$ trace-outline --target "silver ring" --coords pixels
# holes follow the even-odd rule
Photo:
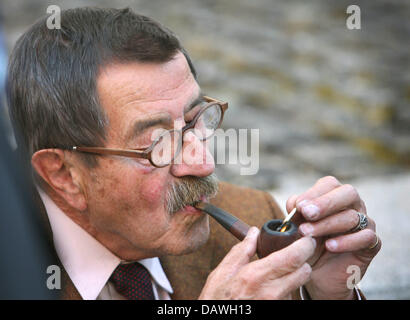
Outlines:
[[[358,223],[351,231],[351,232],[355,232],[359,230],[362,230],[366,228],[368,224],[368,220],[366,216],[366,215],[363,214],[357,211],[356,210],[356,214],[357,214],[359,218],[359,222]]]

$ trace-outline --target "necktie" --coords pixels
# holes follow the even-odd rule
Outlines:
[[[144,266],[137,262],[133,263],[127,264],[120,264],[115,270],[111,276],[110,280],[111,280],[115,287],[116,291],[125,297],[129,300],[154,300],[154,296],[152,286],[151,278],[149,273]]]

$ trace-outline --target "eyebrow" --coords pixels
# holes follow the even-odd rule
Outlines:
[[[160,115],[160,116],[139,120],[135,122],[131,131],[130,137],[132,138],[136,137],[141,134],[147,129],[154,126],[161,125],[169,125],[173,121],[169,115]],[[188,112],[200,103],[205,101],[205,94],[200,91],[198,95],[184,107],[184,114]]]
[[[137,121],[134,123],[133,128],[131,134],[132,137],[136,137],[141,134],[147,129],[154,126],[161,125],[169,125],[171,122],[171,117],[162,115],[160,116]]]
[[[184,109],[184,113],[186,113],[188,112],[200,103],[205,101],[205,98],[203,98],[207,95],[201,91],[199,93],[194,100],[189,103]]]

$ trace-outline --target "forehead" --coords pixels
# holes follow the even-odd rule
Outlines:
[[[164,63],[144,63],[138,62],[110,64],[102,69],[97,79],[97,89],[101,105],[108,117],[110,130],[114,129],[118,135],[125,135],[125,131],[136,119],[160,115],[169,116],[174,119],[182,116],[183,106],[199,93],[199,87],[192,74],[185,58],[182,53],[178,53],[171,61]]]

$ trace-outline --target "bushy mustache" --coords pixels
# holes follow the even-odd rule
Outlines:
[[[218,179],[214,173],[206,177],[202,177],[188,176],[181,178],[177,182],[173,182],[170,186],[166,195],[166,199],[165,203],[167,212],[173,214],[180,210],[186,206],[194,205],[196,202],[200,201],[201,197],[204,196],[210,199],[216,195],[218,191]]]

